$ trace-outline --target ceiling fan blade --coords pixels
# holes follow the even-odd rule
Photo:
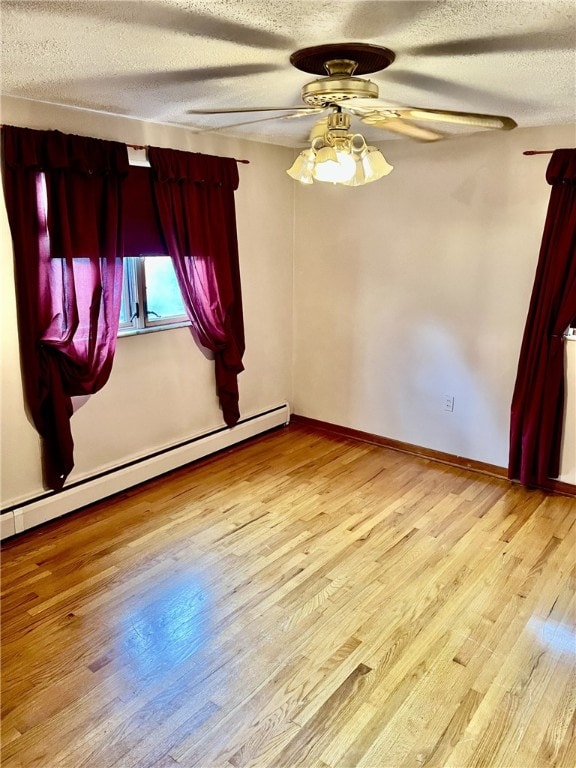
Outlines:
[[[314,114],[324,110],[324,107],[299,107],[289,106],[287,107],[252,107],[232,108],[210,109],[192,109],[187,111],[187,114],[208,115],[254,112],[275,111],[286,111],[293,112],[299,115]]]
[[[224,125],[214,126],[209,126],[197,129],[195,132],[200,133],[226,131],[226,130],[275,120],[284,120],[293,116],[289,115],[274,115],[272,116],[234,123],[228,123]]]
[[[430,120],[458,124],[505,130],[510,130],[518,126],[512,118],[504,116],[469,112],[397,106],[384,102],[378,99],[365,99],[357,98],[341,103],[342,108],[361,117],[370,116],[379,114],[385,117],[394,117],[413,120]]]
[[[343,110],[351,112],[360,116],[378,112],[385,113],[389,112],[391,116],[395,116],[393,114],[398,107],[395,105],[376,98],[351,98],[351,99],[340,101],[339,105]]]
[[[291,119],[309,116],[307,115],[321,114],[330,108],[326,106],[317,106],[319,107],[299,108],[294,108],[299,110],[287,115],[281,116],[281,119]]]
[[[316,122],[309,132],[308,139],[310,142],[317,138],[322,138],[326,134],[328,127],[328,117],[325,117]]]
[[[401,118],[406,118],[414,120],[429,120],[457,124],[504,130],[510,130],[518,126],[512,118],[496,115],[433,109],[422,109],[413,107],[393,108],[395,115]]]
[[[419,126],[404,120],[394,117],[387,117],[375,114],[361,118],[363,123],[403,135],[416,140],[429,142],[436,141],[443,138],[443,134]]]

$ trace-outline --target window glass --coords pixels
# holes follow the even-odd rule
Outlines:
[[[122,294],[121,308],[120,313],[120,328],[131,323],[130,301],[128,288],[127,271],[127,259],[124,259]]]
[[[124,266],[122,300],[120,316],[120,333],[171,327],[188,324],[188,320],[171,259],[167,256],[125,257]]]
[[[171,259],[166,256],[156,256],[154,257],[144,257],[144,262],[146,297],[146,304],[149,318],[158,319],[186,315],[185,310]]]

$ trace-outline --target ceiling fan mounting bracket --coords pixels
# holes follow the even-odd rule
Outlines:
[[[298,50],[291,55],[290,61],[294,67],[306,72],[326,76],[305,85],[302,90],[302,99],[308,106],[327,106],[355,98],[369,99],[378,97],[378,86],[370,81],[357,76],[382,70],[394,62],[395,54],[387,48],[363,43],[342,43],[322,45]]]
[[[296,69],[316,75],[333,74],[343,75],[348,74],[362,75],[380,71],[388,67],[395,59],[395,53],[385,47],[362,43],[350,42],[348,43],[328,44],[310,47],[295,51],[290,57],[290,62]],[[355,65],[351,72],[340,68],[343,64],[347,69],[351,64]],[[335,67],[332,73],[329,66]]]
[[[328,76],[352,76],[358,67],[358,62],[348,59],[332,59],[325,62],[324,67],[325,71]]]

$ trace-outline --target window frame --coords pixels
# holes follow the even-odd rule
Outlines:
[[[171,258],[167,256],[140,255],[136,256],[124,257],[124,269],[122,289],[122,304],[127,310],[128,319],[123,320],[121,314],[118,330],[118,337],[133,335],[190,326],[190,321],[185,313],[176,315],[171,315],[155,319],[149,315],[154,314],[148,311],[145,264],[146,258]]]

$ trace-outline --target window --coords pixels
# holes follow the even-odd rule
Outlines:
[[[123,287],[119,331],[120,335],[177,327],[189,324],[171,259],[164,243],[153,197],[149,167],[141,165],[131,165],[123,187],[124,203],[123,233],[125,253],[143,255],[125,256],[124,261]]]
[[[189,324],[170,256],[138,256],[124,259],[124,268],[122,301],[120,317],[119,335],[154,330],[177,327]]]

